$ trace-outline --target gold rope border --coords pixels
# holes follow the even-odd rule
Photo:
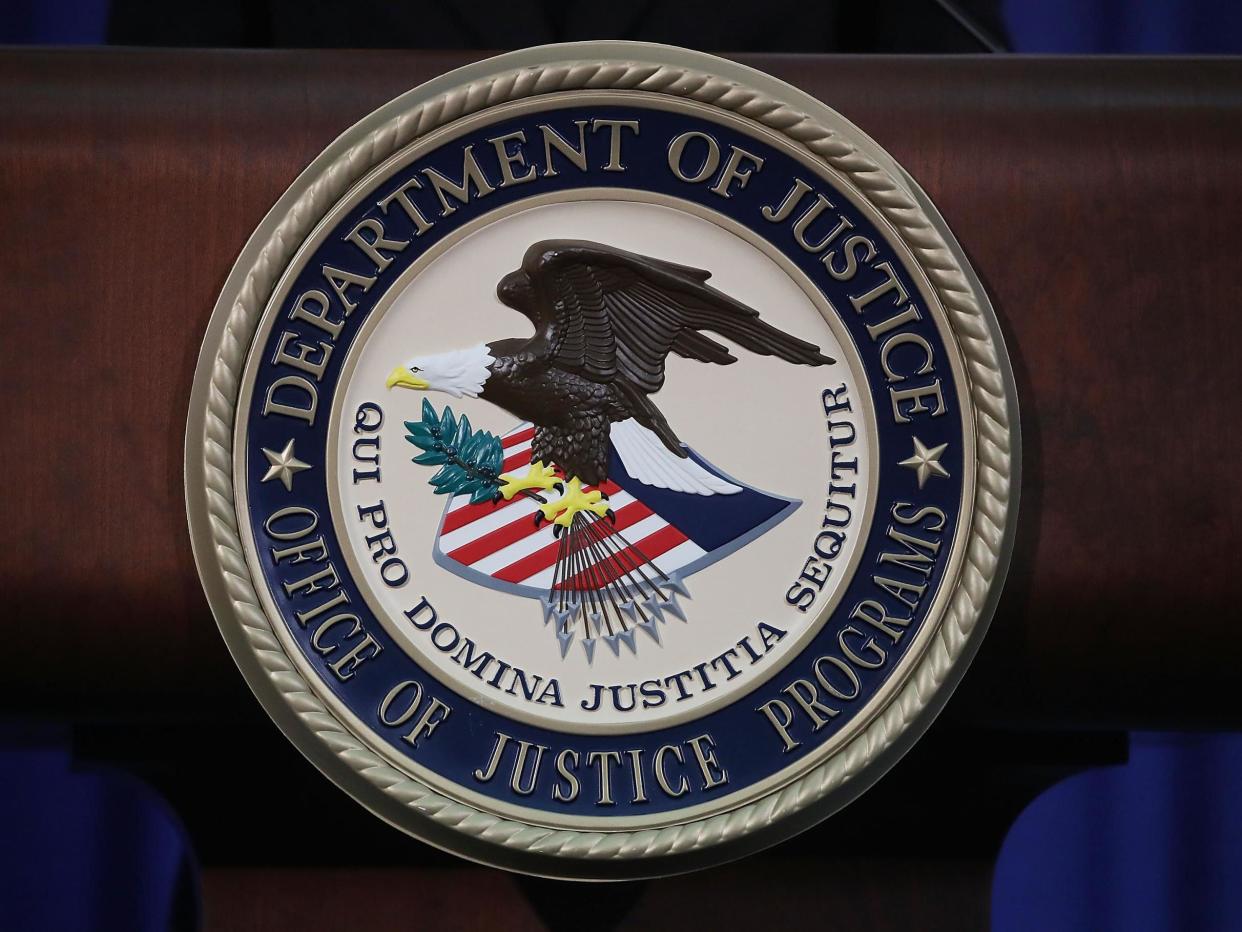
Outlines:
[[[636,859],[677,854],[736,839],[805,808],[846,783],[890,747],[944,684],[979,621],[1000,561],[1011,500],[1011,425],[1005,378],[988,324],[968,278],[945,241],[913,198],[880,166],[849,142],[803,113],[742,84],[690,68],[630,61],[588,60],[514,69],[466,84],[410,108],[340,155],[301,195],[261,249],[232,306],[211,371],[202,450],[211,540],[232,607],[253,652],[274,686],[302,721],[341,761],[400,803],[442,824],[495,845],[536,854],[576,859]],[[937,291],[966,360],[977,429],[978,476],[974,512],[959,582],[929,648],[885,710],[839,752],[778,792],[714,817],[659,829],[632,831],[558,830],[500,817],[444,796],[395,769],[361,743],[322,705],[285,654],[255,593],[239,538],[232,477],[232,436],[240,374],[266,302],[288,262],[325,212],[368,170],[425,133],[493,105],[563,90],[643,90],[694,100],[740,114],[793,139],[843,173],[900,232]]]

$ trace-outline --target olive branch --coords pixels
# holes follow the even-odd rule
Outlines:
[[[501,440],[490,432],[473,429],[466,415],[456,416],[450,407],[446,406],[442,414],[438,414],[430,402],[425,398],[422,403],[421,420],[404,422],[407,430],[406,440],[423,451],[413,458],[413,462],[422,465],[437,465],[441,467],[429,481],[436,494],[460,495],[469,493],[471,504],[493,501],[502,482],[500,475],[504,458]]]

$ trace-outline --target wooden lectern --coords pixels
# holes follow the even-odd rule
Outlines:
[[[737,864],[687,877],[599,888],[519,879],[444,856],[374,820],[305,763],[252,701],[216,630],[191,559],[182,486],[182,443],[194,362],[210,310],[238,250],[273,201],[329,140],[386,99],[477,56],[444,53],[0,51],[0,267],[9,299],[0,319],[3,491],[0,495],[0,579],[8,609],[2,707],[7,715],[70,721],[79,758],[117,763],[151,783],[176,810],[202,863],[207,927],[223,929],[422,925],[439,928],[670,928],[688,925],[783,927],[816,916],[854,928],[985,929],[992,862],[1009,823],[1033,796],[1075,769],[1125,760],[1127,729],[1242,726],[1242,708],[1233,696],[1242,650],[1234,599],[1239,501],[1232,489],[1242,457],[1237,358],[1242,335],[1233,279],[1242,242],[1242,62],[1219,60],[779,57],[746,61],[818,96],[877,139],[932,196],[983,277],[1000,318],[1018,379],[1025,446],[1018,540],[1004,596],[984,647],[946,713],[906,759],[856,804],[790,843]],[[285,775],[278,788],[253,785],[232,763],[244,754]]]

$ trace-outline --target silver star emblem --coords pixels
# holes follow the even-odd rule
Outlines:
[[[929,449],[917,438],[913,437],[914,455],[900,462],[900,465],[915,470],[917,474],[918,487],[922,489],[929,476],[949,477],[949,472],[939,463],[939,458],[947,448],[948,444],[942,444],[933,448]]]
[[[294,440],[290,439],[282,451],[278,453],[265,447],[261,450],[271,465],[261,481],[266,482],[276,478],[280,480],[287,490],[291,491],[293,477],[295,473],[311,468],[310,464],[298,460],[294,455]]]

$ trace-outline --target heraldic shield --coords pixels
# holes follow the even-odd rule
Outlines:
[[[441,567],[480,585],[543,602],[546,622],[555,619],[563,654],[575,638],[574,617],[581,616],[584,648],[590,653],[597,638],[617,652],[623,644],[633,651],[638,630],[659,642],[659,625],[671,618],[686,620],[677,596],[689,597],[685,579],[756,540],[793,513],[802,502],[753,488],[726,474],[686,446],[687,455],[711,475],[738,489],[732,494],[695,494],[651,486],[629,475],[616,449],[611,445],[608,479],[599,485],[582,487],[584,494],[597,489],[608,506],[607,520],[591,522],[597,529],[578,554],[570,552],[572,542],[557,524],[539,520],[541,502],[530,496],[474,502],[468,493],[449,498],[434,539],[434,558]],[[534,425],[524,421],[501,437],[504,473],[524,472],[530,468]],[[613,619],[614,607],[623,621]]]

